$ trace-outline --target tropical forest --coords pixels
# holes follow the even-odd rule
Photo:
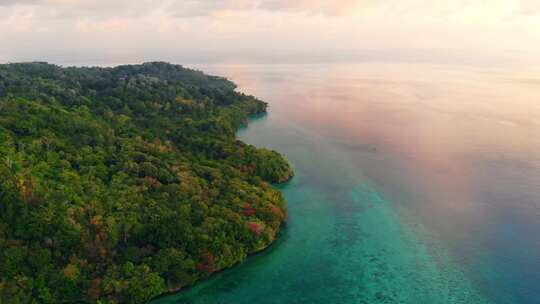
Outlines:
[[[0,303],[144,303],[161,294],[180,290],[214,273],[243,261],[248,255],[266,248],[276,237],[287,216],[284,198],[274,185],[289,180],[293,173],[287,161],[277,152],[252,146],[236,139],[235,134],[253,115],[264,114],[267,106],[265,102],[239,92],[231,81],[179,66],[161,62],[103,68],[91,67],[62,67],[40,62],[0,65],[0,226]]]

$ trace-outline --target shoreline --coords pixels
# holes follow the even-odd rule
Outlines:
[[[283,221],[276,234],[273,240],[266,246],[260,249],[247,254],[243,260],[236,263],[228,267],[223,268],[212,273],[207,277],[197,281],[190,285],[187,285],[178,289],[169,291],[158,296],[150,300],[147,304],[157,303],[155,302],[166,298],[172,296],[182,293],[188,292],[190,290],[195,288],[200,285],[213,279],[218,275],[232,270],[245,263],[250,259],[268,253],[277,247],[282,239],[283,235],[287,230],[287,220]]]
[[[246,254],[245,258],[232,265],[213,272],[206,277],[199,280],[191,284],[175,289],[170,290],[167,292],[159,295],[149,301],[148,303],[152,303],[173,295],[186,292],[214,278],[218,275],[234,269],[239,266],[247,262],[250,258],[267,253],[278,245],[283,234],[287,229],[287,218],[285,218],[276,231],[271,242],[267,245],[261,248]],[[240,130],[247,127],[251,121],[266,117],[268,113],[266,109],[262,112],[248,115],[246,121],[240,125],[236,131],[236,133]],[[269,183],[281,193],[283,192],[278,187],[291,182],[295,175],[294,170],[292,169],[291,173],[287,178],[276,183]],[[235,140],[240,140],[237,137],[235,134]]]

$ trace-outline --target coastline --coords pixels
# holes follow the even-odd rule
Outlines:
[[[286,216],[274,233],[272,240],[266,245],[260,248],[258,248],[246,254],[245,258],[227,267],[222,268],[213,272],[206,277],[198,280],[189,285],[187,285],[174,289],[168,291],[155,297],[148,302],[150,304],[157,304],[168,297],[181,293],[184,293],[214,278],[218,275],[233,269],[244,263],[251,258],[268,252],[277,246],[282,236],[285,232],[287,228],[287,216]],[[265,110],[261,112],[249,115],[244,123],[237,128],[236,133],[240,130],[248,127],[249,123],[254,120],[260,119],[268,115],[265,107]],[[290,173],[286,178],[275,183],[271,183],[272,186],[281,193],[282,193],[278,186],[282,186],[292,181],[295,175],[293,167],[290,172]],[[235,139],[238,140],[237,136],[235,133]],[[284,158],[282,154],[280,155]]]
[[[4,194],[0,202],[8,212],[0,220],[0,226],[5,227],[6,240],[0,236],[0,252],[11,252],[14,258],[2,259],[1,296],[9,302],[26,302],[43,297],[47,302],[106,301],[125,303],[146,303],[159,295],[175,292],[244,261],[248,256],[264,250],[274,243],[287,216],[287,205],[282,194],[273,184],[289,181],[293,175],[292,168],[284,157],[276,151],[247,144],[240,140],[237,132],[252,114],[264,115],[268,104],[252,96],[235,91],[236,86],[229,80],[164,62],[154,62],[105,68],[65,68],[43,62],[0,64],[5,107],[0,118],[1,157],[6,160],[6,166],[0,168],[6,177]],[[35,264],[36,253],[43,263]],[[18,284],[21,277],[29,284]]]
[[[197,281],[192,284],[184,286],[178,289],[172,290],[165,293],[159,295],[149,301],[148,304],[159,304],[161,300],[164,300],[169,297],[183,293],[185,293],[213,279],[219,275],[235,269],[244,263],[248,262],[248,260],[261,255],[267,254],[278,246],[284,235],[287,231],[287,221],[283,221],[282,224],[278,230],[274,239],[266,246],[260,249],[247,254],[244,259],[228,267],[223,268],[214,272],[207,277],[204,278]]]

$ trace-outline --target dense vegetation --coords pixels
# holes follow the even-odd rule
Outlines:
[[[288,164],[277,152],[253,147],[235,139],[235,131],[250,115],[264,112],[267,104],[252,97],[236,92],[234,84],[224,79],[164,63],[152,63],[105,68],[64,68],[44,63],[0,64],[0,303],[63,303],[78,302],[105,303],[143,303],[161,293],[179,289],[211,274],[241,261],[249,254],[263,248],[272,242],[287,214],[282,196],[270,183],[287,181],[293,174]]]

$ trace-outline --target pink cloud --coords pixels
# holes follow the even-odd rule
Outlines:
[[[281,11],[285,10],[300,11],[305,11],[317,13],[322,13],[332,15],[341,15],[346,13],[359,6],[361,2],[357,0],[299,0],[295,1],[283,0],[264,0],[266,1],[261,1],[258,7],[262,9],[274,10]]]
[[[107,32],[115,32],[122,31],[128,28],[130,24],[129,20],[125,19],[106,19],[108,20],[94,21],[88,20],[84,20],[77,22],[77,28],[84,32],[92,32],[96,31]]]
[[[540,14],[540,2],[537,0],[521,0],[520,3],[520,12],[525,15],[533,15]]]

